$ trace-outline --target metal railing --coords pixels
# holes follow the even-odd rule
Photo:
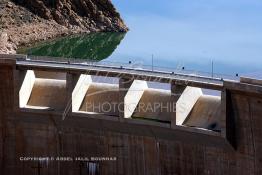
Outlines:
[[[119,68],[129,70],[138,70],[148,72],[162,73],[171,74],[177,74],[186,75],[194,77],[202,77],[210,79],[219,80],[225,80],[223,79],[234,80],[239,81],[239,77],[232,75],[218,73],[193,70],[186,69],[183,67],[173,67],[155,66],[143,64],[140,62],[120,62],[104,60],[100,61],[86,59],[66,58],[56,57],[36,56],[28,55],[26,59],[29,60],[43,62],[50,62],[61,63],[78,65],[88,65],[101,67],[112,68]]]

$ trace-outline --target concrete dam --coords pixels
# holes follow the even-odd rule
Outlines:
[[[262,80],[243,77],[238,80],[230,80],[171,72],[153,71],[112,66],[101,66],[90,64],[82,64],[48,61],[36,61],[30,60],[24,55],[0,55],[0,66],[0,174],[16,175],[41,174],[55,175],[59,174],[78,175],[135,175],[203,175],[238,174],[242,175],[253,174],[262,175]]]

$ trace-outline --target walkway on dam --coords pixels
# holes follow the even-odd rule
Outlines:
[[[173,80],[183,81],[189,85],[190,83],[199,84],[204,84],[209,87],[209,86],[215,89],[221,89],[223,85],[223,78],[214,78],[206,76],[200,76],[192,74],[177,73],[174,68],[174,72],[150,70],[146,69],[137,68],[133,68],[125,66],[118,66],[102,65],[90,63],[82,63],[84,64],[76,63],[56,62],[50,61],[46,61],[24,60],[17,60],[17,65],[18,69],[30,69],[39,70],[60,71],[64,71],[69,70],[75,72],[80,72],[83,74],[88,74],[91,72],[92,75],[99,75],[99,73],[108,74],[109,77],[113,77],[132,76],[141,77],[144,79],[161,82],[167,82]]]

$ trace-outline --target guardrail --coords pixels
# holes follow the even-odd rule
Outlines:
[[[108,68],[120,68],[130,70],[139,70],[149,72],[167,73],[170,74],[170,73],[177,74],[181,74],[194,77],[201,77],[218,80],[219,79],[224,80],[222,79],[234,80],[239,81],[239,77],[232,75],[216,73],[207,72],[195,70],[191,70],[183,68],[173,67],[166,67],[147,65],[135,62],[117,62],[104,60],[100,61],[97,61],[86,59],[64,58],[56,57],[32,56],[30,54],[28,57],[27,55],[27,60],[38,61],[58,62],[62,63],[79,64],[84,65],[101,66],[99,67],[104,66]]]

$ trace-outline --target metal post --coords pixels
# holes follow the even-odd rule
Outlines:
[[[213,59],[211,62],[212,66],[211,64],[212,68],[211,67],[212,71],[211,69],[212,72],[212,79],[214,76],[214,68]]]
[[[154,55],[152,53],[152,71],[154,71]]]

